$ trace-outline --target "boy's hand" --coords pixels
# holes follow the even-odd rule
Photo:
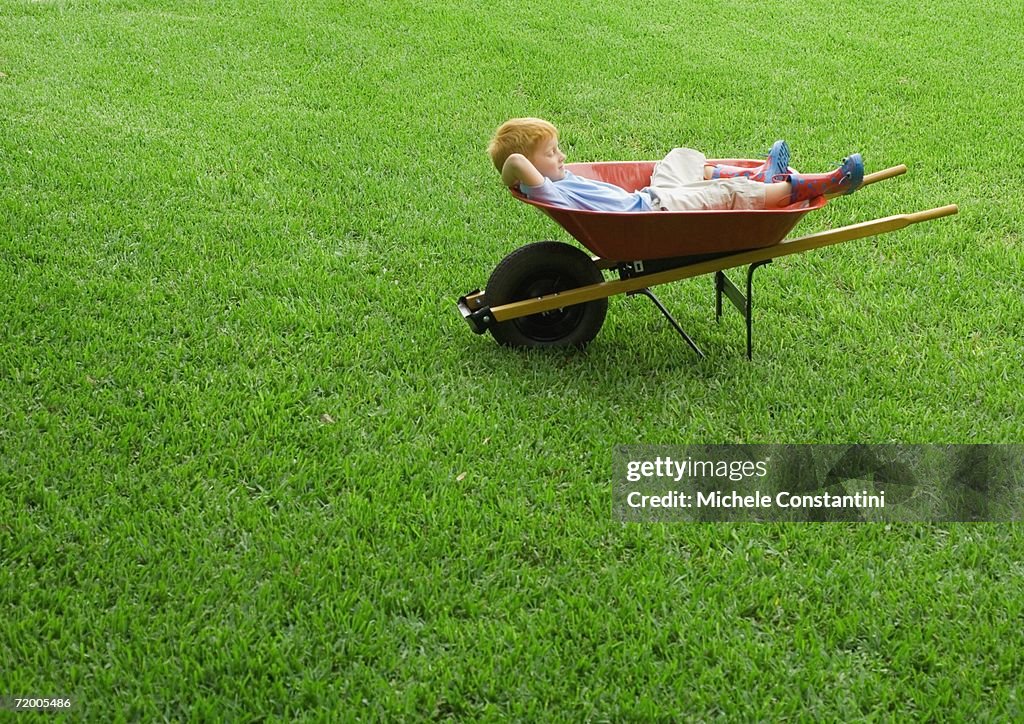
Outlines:
[[[545,178],[523,154],[513,153],[508,157],[503,166],[502,173],[502,180],[505,185],[511,188],[516,188],[521,183],[531,186],[539,186],[543,184]]]

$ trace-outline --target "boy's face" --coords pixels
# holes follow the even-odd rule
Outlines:
[[[558,138],[540,141],[528,158],[542,175],[554,181],[562,180],[565,175],[564,161],[566,157],[559,147]]]

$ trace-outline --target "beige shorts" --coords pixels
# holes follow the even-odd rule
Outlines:
[[[655,165],[649,190],[656,208],[672,211],[701,210],[765,209],[766,185],[742,177],[726,179],[704,180],[704,167],[707,162],[706,157],[698,151],[686,148],[676,148]]]

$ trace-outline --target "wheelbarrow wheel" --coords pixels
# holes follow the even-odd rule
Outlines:
[[[491,308],[514,302],[543,296],[601,282],[605,279],[588,254],[573,246],[555,241],[543,241],[523,246],[506,256],[493,271],[486,285],[486,301]],[[498,343],[514,347],[582,347],[592,340],[600,330],[606,315],[608,304],[606,298],[496,323],[489,328]]]

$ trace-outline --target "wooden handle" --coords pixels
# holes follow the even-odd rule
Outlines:
[[[928,210],[914,213],[907,215],[912,219],[912,223],[920,222],[957,214],[959,210],[958,204],[949,205]]]
[[[906,165],[902,164],[885,169],[866,175],[863,180],[863,187],[876,182],[904,174],[908,170]]]

